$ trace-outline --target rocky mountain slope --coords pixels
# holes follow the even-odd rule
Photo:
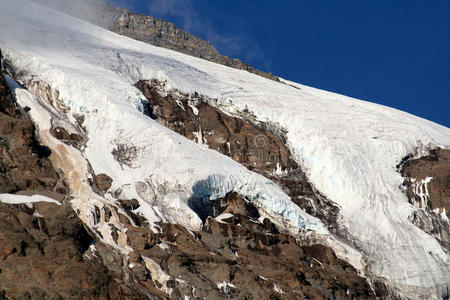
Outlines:
[[[170,22],[150,16],[134,13],[126,9],[111,6],[102,0],[79,0],[75,2],[67,0],[35,0],[34,2],[40,3],[59,10],[68,14],[88,21],[125,36],[157,46],[163,47],[210,61],[234,68],[247,71],[273,80],[278,81],[278,78],[270,73],[260,71],[238,59],[234,59],[221,54],[208,42],[197,37],[186,31],[180,29]]]
[[[63,174],[53,167],[49,157],[52,151],[40,142],[36,135],[36,129],[26,112],[29,108],[17,106],[6,84],[3,72],[0,73],[0,170],[0,193],[12,193],[15,197],[12,205],[3,194],[0,198],[0,299],[46,299],[115,298],[128,295],[138,299],[140,294],[139,290],[130,291],[123,282],[111,273],[100,258],[91,252],[94,239],[89,231],[66,201],[70,194],[64,183]],[[29,197],[33,195],[44,195],[40,202],[30,203]],[[108,256],[118,259],[118,254],[108,249]],[[45,198],[54,200],[45,203]]]
[[[25,163],[5,146],[9,161],[3,162],[5,189],[0,196],[4,213],[16,216],[0,226],[1,233],[12,237],[0,268],[13,275],[15,265],[23,264],[29,278],[48,268],[50,273],[29,286],[45,286],[35,297],[78,297],[60,284],[52,285],[54,273],[70,277],[76,274],[50,264],[34,270],[28,257],[47,260],[45,253],[59,255],[52,243],[62,240],[69,245],[71,262],[97,283],[88,288],[86,294],[100,297],[175,298],[325,298],[329,299],[405,297],[423,299],[448,297],[450,272],[447,242],[449,223],[444,212],[447,174],[446,153],[450,147],[450,129],[396,110],[286,81],[281,83],[130,39],[25,0],[0,1],[0,46],[6,58],[3,62],[8,88],[0,89],[5,96],[3,112],[20,113],[34,122],[35,129],[20,131],[8,130],[1,134],[5,141],[26,141],[31,164]],[[21,278],[0,283],[3,297],[20,298],[25,294],[14,294]],[[429,177],[437,178],[431,193],[428,187]],[[58,224],[70,214],[72,222]],[[27,174],[27,181],[13,174]],[[16,232],[6,225],[13,222]],[[18,167],[29,171],[16,173]],[[62,209],[53,216],[49,211]],[[96,272],[87,272],[95,264]],[[85,285],[82,277],[77,284]]]

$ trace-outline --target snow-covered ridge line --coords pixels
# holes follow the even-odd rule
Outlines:
[[[36,78],[51,85],[71,111],[66,115],[73,122],[72,114],[84,114],[89,141],[84,152],[96,173],[105,173],[115,179],[111,191],[121,190],[130,197],[137,197],[136,182],[151,183],[152,187],[166,186],[170,188],[163,198],[157,200],[175,213],[167,216],[173,221],[181,221],[190,207],[185,204],[195,184],[202,180],[209,190],[209,196],[215,197],[233,189],[251,199],[261,199],[261,204],[290,218],[302,218],[310,229],[320,228],[320,224],[289,206],[289,199],[279,188],[237,165],[232,161],[181,138],[142,115],[144,96],[132,85],[139,80],[154,78],[168,83],[168,88],[174,88],[186,93],[199,93],[227,104],[230,109],[249,110],[262,122],[269,121],[287,130],[288,143],[317,190],[341,206],[342,223],[368,256],[371,273],[384,277],[403,292],[412,297],[440,297],[450,283],[449,259],[436,240],[410,223],[408,217],[415,210],[399,188],[403,180],[395,168],[402,158],[418,148],[435,147],[450,148],[450,129],[397,110],[292,83],[296,88],[261,78],[257,76],[135,41],[115,34],[24,0],[10,1],[0,0],[2,7],[0,14],[0,44],[6,58],[21,76],[23,82]],[[139,149],[132,168],[121,166],[110,153],[119,142]],[[198,226],[199,222],[192,215],[191,226]]]

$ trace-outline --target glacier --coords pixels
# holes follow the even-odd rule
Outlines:
[[[436,147],[450,148],[450,129],[395,109],[312,88],[285,80],[279,83],[255,75],[133,40],[26,0],[0,0],[0,48],[20,83],[44,82],[57,92],[64,110],[51,107],[8,79],[19,103],[31,107],[30,113],[38,127],[42,139],[55,147],[64,147],[48,134],[52,117],[65,124],[76,126],[75,115],[84,115],[88,141],[83,152],[67,149],[78,161],[72,162],[72,167],[89,164],[96,174],[105,173],[114,179],[111,191],[120,191],[125,196],[142,201],[141,212],[150,220],[163,220],[182,224],[191,229],[200,229],[201,221],[186,203],[193,195],[218,198],[233,190],[248,198],[269,214],[283,216],[294,228],[330,235],[322,222],[299,209],[277,185],[265,178],[248,170],[233,160],[182,137],[145,116],[142,103],[147,100],[134,85],[138,80],[157,79],[166,83],[167,89],[176,89],[184,93],[197,93],[216,99],[220,109],[232,115],[247,108],[259,121],[274,124],[286,131],[288,145],[316,188],[340,207],[340,223],[348,229],[355,247],[368,258],[364,272],[386,279],[401,292],[412,297],[440,297],[450,285],[450,263],[448,255],[435,239],[410,223],[407,217],[415,210],[399,187],[404,180],[395,168],[404,156]],[[137,149],[131,166],[120,165],[111,153],[119,143]],[[104,198],[85,191],[89,187],[83,182],[83,192],[75,204],[81,207],[88,201],[114,201],[113,193],[107,193]],[[146,185],[157,188],[162,185],[168,192],[162,197],[144,197],[137,187]],[[85,165],[76,176],[88,177]],[[201,191],[194,188],[203,182]]]

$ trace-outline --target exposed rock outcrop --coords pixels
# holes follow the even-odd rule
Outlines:
[[[97,174],[95,178],[95,182],[100,191],[105,192],[111,187],[113,180],[106,174]]]
[[[432,149],[428,155],[415,159],[405,158],[403,163],[399,165],[401,173],[405,178],[403,185],[411,203],[421,209],[414,213],[410,218],[414,224],[426,232],[434,236],[448,250],[450,250],[450,226],[449,222],[450,214],[450,150],[440,149]]]
[[[433,210],[436,209],[445,209],[446,216],[450,219],[450,150],[440,149],[435,149],[430,151],[429,155],[421,157],[417,159],[412,159],[405,162],[402,169],[402,175],[409,179],[406,183],[408,190],[408,195],[413,203],[422,208],[428,207]]]
[[[167,91],[163,82],[153,80],[151,81],[139,81],[136,85],[143,93],[148,100],[145,111],[148,116],[156,120],[163,125],[184,136],[232,158],[249,169],[259,173],[276,182],[284,189],[294,202],[310,214],[319,217],[335,233],[345,236],[345,230],[337,227],[339,208],[313,188],[305,174],[294,160],[282,132],[277,131],[269,125],[256,122],[249,112],[241,112],[239,116],[226,114],[215,106],[215,100],[197,94],[191,95],[184,94],[177,91]],[[201,204],[203,210],[217,210],[213,205],[220,206],[219,200],[209,208]],[[191,201],[195,207],[195,201]]]
[[[224,298],[257,299],[368,299],[386,295],[386,290],[380,289],[373,290],[365,280],[357,274],[356,270],[347,263],[337,258],[332,250],[322,245],[302,245],[293,237],[279,232],[276,226],[267,219],[260,219],[257,209],[235,193],[229,193],[224,200],[224,206],[217,218],[207,217],[203,231],[193,232],[174,224],[159,223],[159,233],[154,233],[144,227],[130,227],[127,233],[129,244],[134,250],[130,255],[130,262],[134,271],[145,277],[142,261],[149,271],[150,278],[160,290],[177,299],[187,296],[195,298],[220,299]]]
[[[108,269],[105,264],[111,263],[102,259],[114,256],[116,260],[121,261],[120,256],[100,243],[95,243],[94,238],[85,227],[70,206],[42,202],[33,204],[31,208],[26,205],[7,205],[0,202],[0,298],[13,299],[144,299],[148,298],[147,294],[127,288],[122,279]],[[98,251],[107,252],[101,256]]]
[[[25,111],[16,106],[5,82],[5,78],[1,72],[0,77],[0,193],[14,193],[19,191],[50,190],[62,194],[66,194],[66,188],[59,174],[52,166],[48,157],[52,151],[44,145],[40,144],[36,136],[35,127]]]
[[[63,141],[69,144],[75,143],[79,142],[83,140],[83,138],[81,135],[73,133],[69,134],[69,133],[65,128],[58,126],[56,127],[51,129],[50,133],[55,137],[58,139]]]

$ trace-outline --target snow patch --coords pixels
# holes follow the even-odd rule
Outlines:
[[[164,292],[169,293],[167,294],[171,295],[173,290],[174,289],[167,287],[167,282],[173,278],[162,270],[159,264],[158,264],[153,260],[147,257],[143,256],[141,256],[144,261],[146,267],[150,274],[153,281],[159,283],[160,287],[159,289]]]
[[[278,285],[274,283],[273,288],[276,293],[283,294],[285,293]]]
[[[218,282],[217,285],[218,289],[222,291],[223,293],[228,294],[231,292],[231,288],[234,288],[235,290],[236,286],[234,284],[226,282],[227,281],[221,281],[223,282]]]
[[[194,114],[194,115],[198,115],[198,108],[192,104],[188,104],[189,106],[192,110]]]
[[[51,198],[39,195],[34,195],[30,196],[11,194],[0,194],[0,202],[10,204],[31,204],[37,202],[47,202],[54,203],[58,205],[61,205],[61,203]],[[36,215],[39,216],[41,215]]]
[[[223,220],[234,217],[234,215],[230,213],[224,213],[222,214],[221,214],[214,219],[217,221],[217,222],[226,224],[228,223]]]

